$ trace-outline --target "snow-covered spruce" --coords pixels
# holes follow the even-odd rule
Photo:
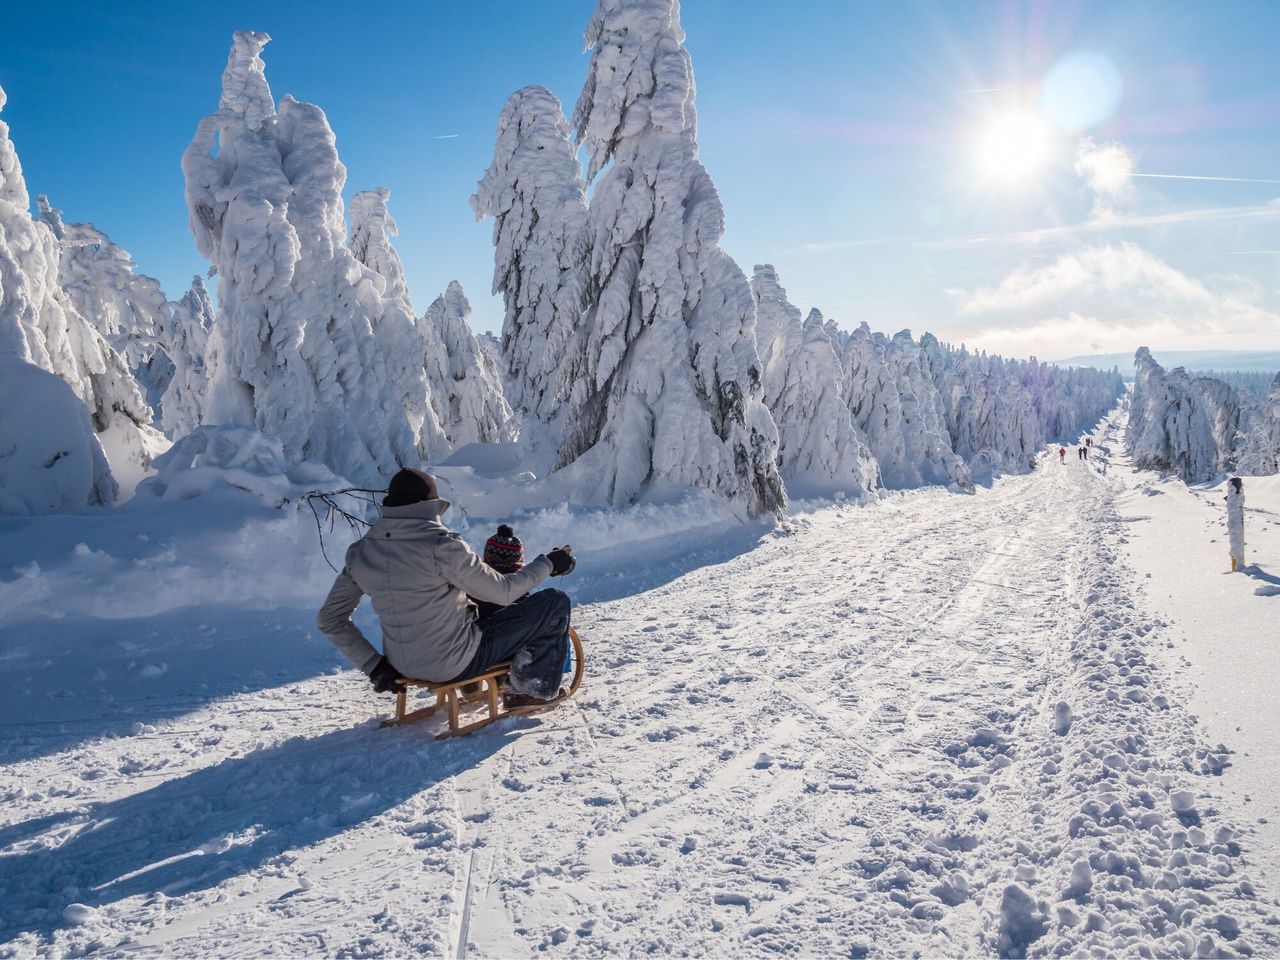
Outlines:
[[[1152,357],[1148,348],[1140,347],[1135,356],[1135,379],[1125,445],[1137,468],[1174,472],[1186,482],[1205,482],[1235,467],[1234,446],[1241,421],[1240,401],[1228,385],[1214,379],[1192,377],[1181,367],[1167,371]]]
[[[50,226],[29,216],[30,200],[17,154],[5,123],[0,120],[0,354],[11,355],[61,377],[88,409],[92,424],[112,465],[96,456],[91,458],[95,473],[89,486],[97,502],[114,500],[111,469],[130,487],[163,444],[163,438],[148,426],[152,415],[124,358],[81,316],[58,281],[60,246]],[[79,429],[79,416],[57,428],[69,436]],[[0,88],[0,110],[7,99]]]
[[[281,441],[286,461],[317,460],[348,479],[370,483],[382,482],[403,463],[419,462],[418,439],[405,408],[405,385],[394,377],[385,352],[413,343],[408,319],[399,315],[399,301],[384,298],[372,272],[356,261],[346,246],[341,191],[347,174],[338,157],[334,135],[321,108],[285,96],[276,109],[259,54],[270,38],[265,33],[237,32],[223,77],[219,110],[202,120],[182,159],[191,228],[199,249],[217,269],[219,307],[211,337],[209,423],[252,425]]]
[[[1035,420],[1029,394],[1023,389],[1021,366],[1019,362],[986,355],[975,356],[962,351],[955,364],[943,369],[942,383],[946,384],[945,397],[952,401],[944,424],[950,435],[954,452],[964,460],[973,476],[988,477],[997,472],[1025,470],[1043,444],[1043,434]],[[927,360],[934,356],[928,343],[922,353]]]
[[[843,359],[843,397],[878,464],[884,486],[898,490],[932,484],[972,486],[969,471],[953,451],[942,413],[941,400],[931,378],[924,371],[917,346],[905,330],[892,340],[862,324],[846,340]]]
[[[1254,475],[1262,475],[1280,472],[1280,372],[1272,379],[1266,399],[1260,404],[1251,405],[1249,422],[1238,463],[1239,471]]]
[[[168,305],[158,280],[139,272],[133,257],[93,224],[65,222],[61,211],[51,206],[44,194],[37,197],[41,220],[51,228],[60,245],[58,280],[78,312],[121,354],[143,390],[148,403],[158,420],[162,396],[173,376],[174,366],[159,340],[166,322]]]
[[[589,156],[589,180],[606,170],[594,186],[589,215],[591,289],[596,293],[586,319],[585,370],[590,391],[564,453],[588,497],[617,504],[629,502],[650,485],[703,487],[756,513],[781,511],[786,498],[776,464],[777,432],[761,399],[753,301],[745,275],[719,245],[725,213],[712,180],[698,159],[693,75],[675,0],[600,0],[584,35],[592,54],[588,76],[574,113],[574,134]]]
[[[448,456],[450,446],[433,401],[424,363],[419,359],[421,338],[401,260],[391,240],[399,232],[388,206],[390,192],[386,187],[355,194],[351,203],[349,245],[353,256],[373,272],[373,280],[382,301],[370,303],[374,330],[388,364],[388,373],[399,392],[412,429],[416,433],[419,452],[425,462],[434,462]]]
[[[757,340],[762,370],[763,398],[779,431],[779,466],[791,496],[839,493],[856,498],[864,497],[877,487],[878,468],[860,435],[840,394],[841,366],[821,315],[815,311],[802,323],[799,309],[790,303],[772,264],[756,265],[750,286],[756,303]]]
[[[500,382],[498,372],[484,352],[469,325],[470,305],[460,284],[454,280],[432,303],[418,323],[425,366],[432,399],[449,441],[456,447],[474,443],[496,443],[513,440],[516,423]]]
[[[193,431],[203,423],[208,391],[208,376],[206,362],[209,334],[215,315],[213,304],[201,277],[196,275],[189,290],[180,300],[170,303],[158,338],[175,369],[160,403],[160,426],[170,438],[177,439]]]
[[[478,219],[492,216],[495,253],[493,292],[503,294],[506,309],[502,333],[502,365],[512,407],[521,418],[531,421],[523,433],[535,433],[550,451],[549,467],[590,391],[589,380],[582,376],[582,319],[588,303],[586,188],[558,99],[543,86],[528,86],[511,95],[500,114],[493,160],[470,201]]]

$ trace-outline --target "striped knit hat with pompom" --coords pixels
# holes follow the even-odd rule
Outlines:
[[[516,537],[511,526],[503,524],[498,526],[496,533],[486,541],[483,558],[486,564],[502,574],[518,572],[524,565],[523,543]]]

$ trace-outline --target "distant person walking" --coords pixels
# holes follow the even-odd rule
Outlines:
[[[1065,464],[1065,458],[1066,452],[1065,447],[1060,447],[1059,451],[1060,463]]]

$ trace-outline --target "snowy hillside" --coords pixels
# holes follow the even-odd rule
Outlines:
[[[69,220],[42,195],[34,212],[15,138],[0,120],[0,956],[1280,956],[1280,377],[1201,378],[1138,351],[1133,390],[1117,369],[1017,360],[860,320],[846,328],[789,292],[772,263],[746,273],[723,246],[727,211],[699,144],[697,85],[678,0],[597,0],[584,10],[583,78],[571,112],[546,88],[519,78],[484,145],[469,208],[492,226],[492,292],[504,301],[500,337],[476,332],[462,282],[411,290],[389,188],[349,191],[337,133],[320,105],[272,90],[262,32],[235,32],[220,80],[209,63],[179,161],[192,247],[208,265],[172,301],[104,226]],[[553,592],[478,620],[486,590],[562,589],[571,600],[586,682],[468,736],[436,741],[445,721],[381,728],[406,680],[463,683],[512,660],[505,697],[557,684],[570,606]],[[1010,301],[1017,312],[1060,282],[932,291],[958,302]],[[353,670],[329,640],[364,632]]]
[[[1120,425],[1098,435],[1092,461],[1050,462],[960,499],[938,488],[893,495],[871,507],[821,506],[800,513],[787,534],[759,525],[727,536],[674,516],[561,516],[559,529],[589,545],[568,585],[590,661],[585,691],[558,711],[438,743],[428,729],[378,730],[388,708],[310,627],[317,593],[329,576],[307,524],[228,492],[212,499],[123,508],[89,528],[78,516],[3,525],[3,556],[25,558],[4,572],[3,808],[0,937],[5,953],[416,953],[483,956],[712,953],[1060,955],[1064,953],[1267,954],[1280,948],[1273,920],[1277,837],[1254,820],[1235,772],[1259,762],[1206,739],[1188,704],[1196,672],[1175,658],[1183,626],[1159,593],[1137,589],[1124,541],[1162,549],[1162,529],[1125,522],[1116,505],[1144,492],[1146,481],[1115,457]],[[1280,540],[1254,536],[1261,568],[1277,570]],[[1275,602],[1238,576],[1230,604]],[[1280,512],[1277,489],[1254,499],[1259,525]],[[1212,533],[1191,515],[1196,553],[1213,554]],[[1274,719],[1274,705],[1224,703],[1227,719],[1246,709]],[[553,527],[528,527],[527,541],[550,540]],[[1235,745],[1231,720],[1213,725]]]

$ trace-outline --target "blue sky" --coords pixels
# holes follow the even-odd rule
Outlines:
[[[888,333],[906,327],[1006,353],[1047,357],[1135,349],[1280,347],[1280,183],[1159,178],[1147,174],[1280,181],[1280,3],[775,3],[687,0],[681,15],[698,80],[699,146],[727,208],[726,248],[749,274],[754,262],[773,262],[798,306],[817,306],[848,328],[864,320]],[[233,29],[266,30],[273,38],[264,55],[273,92],[317,103],[328,113],[348,175],[348,192],[387,185],[401,233],[398,243],[419,313],[454,278],[473,298],[476,327],[491,330],[501,319],[501,305],[490,296],[490,228],[474,222],[467,199],[489,161],[497,114],[508,93],[528,83],[544,83],[571,109],[587,67],[580,45],[591,2],[475,3],[221,3],[217,5],[62,3],[10,7],[0,45],[0,80],[10,100],[4,111],[32,193],[45,192],[70,220],[91,220],[117,240],[176,298],[204,264],[188,234],[179,159],[199,119],[216,108],[221,74]]]

